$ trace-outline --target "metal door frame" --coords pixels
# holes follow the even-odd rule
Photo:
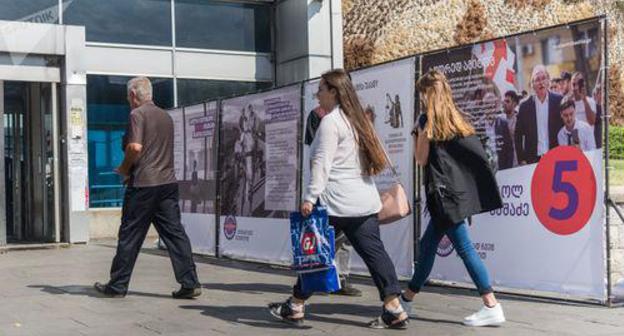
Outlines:
[[[30,66],[27,72],[22,72],[25,77],[11,76],[8,78],[0,77],[0,119],[4,120],[4,114],[5,110],[4,101],[4,81],[11,81],[26,82],[31,84],[38,83],[42,84],[46,83],[50,84],[50,104],[52,119],[51,125],[52,159],[51,166],[53,177],[53,190],[52,194],[54,198],[53,209],[48,209],[48,215],[53,221],[52,233],[54,236],[53,242],[57,243],[62,241],[61,220],[63,213],[61,197],[64,197],[61,182],[61,175],[60,130],[61,117],[60,112],[59,85],[61,84],[60,75],[60,70],[57,68],[43,67],[36,67],[39,69],[34,69]],[[0,214],[0,246],[7,245],[6,196],[0,196],[0,208],[2,211]],[[6,188],[5,181],[5,165],[4,160],[0,160],[0,187]],[[41,105],[38,109],[41,116],[41,129],[45,129],[44,111]],[[0,145],[5,146],[4,125],[0,129]],[[39,164],[39,168],[37,168],[37,162],[33,162],[31,169],[45,169],[45,163]],[[41,138],[43,155],[45,155],[45,134]],[[42,190],[46,190],[45,170],[42,180]],[[19,73],[22,66],[11,66],[16,69],[10,73]],[[47,193],[44,193],[44,207],[48,206],[47,197]],[[18,199],[14,199],[14,206],[18,203]],[[41,94],[37,99],[40,104]],[[23,125],[27,125],[26,118]],[[33,91],[31,86],[28,91]],[[29,102],[34,101],[29,98]],[[13,136],[19,136],[17,133]],[[16,140],[15,144],[18,145]]]

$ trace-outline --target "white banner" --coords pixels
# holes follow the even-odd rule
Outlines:
[[[318,91],[318,86],[321,80],[315,79],[315,80],[304,82],[304,110],[303,112],[304,116],[303,120],[304,120],[302,139],[304,144],[302,153],[303,157],[302,172],[302,182],[301,198],[310,179],[310,146],[305,144],[305,139],[306,129],[308,127],[307,121],[310,113],[313,113],[313,110],[319,106],[318,101],[315,97],[316,92]]]
[[[174,168],[176,179],[179,181],[184,179],[184,167],[183,163],[185,162],[184,157],[184,119],[183,108],[178,108],[167,111],[171,117],[173,121],[174,127]]]
[[[217,102],[209,102],[167,111],[174,121],[174,168],[179,188],[181,217],[181,221],[190,240],[194,253],[215,254],[216,222],[214,212],[215,189],[213,153],[214,141],[215,119],[217,112]]]
[[[376,130],[397,171],[398,177],[408,195],[410,204],[413,204],[413,143],[411,133],[414,117],[415,67],[415,58],[411,58],[350,73],[352,80],[366,113],[372,116]],[[409,216],[399,221],[388,225],[381,226],[381,234],[386,249],[394,263],[398,275],[402,277],[411,278],[413,270],[413,236],[414,216]],[[395,179],[390,168],[375,178],[378,191],[383,192],[393,185]],[[353,261],[352,271],[357,272],[368,272],[362,260],[357,255]]]
[[[287,263],[291,260],[288,212],[297,210],[298,149],[297,151],[298,127],[301,113],[300,84],[266,92],[225,100],[222,104],[222,129],[221,146],[223,162],[223,174],[221,182],[222,195],[221,220],[221,254],[231,257],[279,263]]]
[[[214,255],[215,251],[216,223],[214,214],[190,213],[181,213],[181,219],[182,223],[189,238],[191,243],[192,249],[194,253]]]
[[[240,217],[232,216],[221,216],[221,227],[220,238],[221,254],[225,256],[237,259],[258,261],[277,264],[290,265],[292,262],[292,257],[290,237],[290,224],[289,219]]]
[[[497,172],[497,178],[503,199],[504,207],[489,214],[474,216],[469,231],[474,246],[487,267],[494,287],[501,287],[544,291],[579,297],[602,299],[606,298],[606,257],[605,253],[604,208],[601,191],[603,190],[602,149],[579,154],[581,158],[570,157],[565,153],[549,152],[539,163]],[[438,248],[437,257],[430,279],[468,283],[473,283],[449,240],[445,236]],[[570,206],[566,194],[577,200],[576,211],[569,220],[557,221],[548,216]],[[556,168],[562,162],[576,162],[576,169],[567,169],[557,177]],[[559,188],[567,185],[556,196],[550,188]],[[423,223],[429,223],[427,216],[423,214]],[[427,224],[423,224],[423,234]],[[549,155],[553,159],[545,160]]]
[[[410,134],[414,117],[414,106],[415,58],[407,59],[351,73],[352,80],[365,110],[372,111],[375,127],[397,171],[399,178],[412,202],[413,186],[413,145]],[[381,226],[381,234],[385,247],[394,263],[399,277],[411,277],[413,265],[413,215],[399,221],[389,225]],[[312,111],[319,105],[314,96],[318,89],[319,79],[304,83],[305,121]],[[353,252],[351,262],[351,273],[369,274],[366,266],[357,253]],[[393,179],[391,170],[387,170],[375,178],[378,189],[382,191],[391,185]],[[304,146],[303,173],[304,189],[309,177],[309,146]],[[305,129],[303,135],[305,141]]]

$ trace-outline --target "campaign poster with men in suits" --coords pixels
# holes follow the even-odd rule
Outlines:
[[[604,209],[601,196],[604,186],[602,154],[605,54],[604,25],[600,18],[427,54],[422,57],[421,72],[435,69],[444,72],[449,80],[457,106],[472,124],[481,140],[496,173],[504,207],[472,218],[471,235],[478,253],[492,272],[495,283],[502,287],[527,289],[601,299],[605,297],[605,260]],[[448,244],[439,255],[443,260],[437,263],[432,274],[435,279],[470,282],[461,265],[455,258],[446,258],[454,249]]]

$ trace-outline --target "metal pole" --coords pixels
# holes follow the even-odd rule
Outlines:
[[[222,104],[222,100],[218,100],[217,103],[216,119],[215,123],[216,125],[214,135],[216,141],[213,156],[215,159],[216,168],[215,177],[215,199],[214,203],[215,221],[215,255],[217,258],[221,258],[220,247],[221,219],[221,175],[222,167],[221,144],[221,136]]]
[[[176,55],[176,26],[175,9],[175,5],[174,0],[171,0],[170,13],[171,19],[172,37],[171,35],[172,41],[172,45],[171,60],[173,80],[174,104],[177,107],[179,103],[178,100],[178,91],[177,78]]]
[[[182,127],[183,141],[182,145],[183,151],[183,171],[182,169],[183,175],[182,180],[186,182],[187,174],[187,134],[186,119],[186,115],[185,111],[186,107],[181,108],[182,118]],[[184,211],[184,208],[186,204],[186,200],[182,198],[182,210],[180,211]]]
[[[1,160],[0,165],[0,190],[5,191],[0,197],[0,208],[3,212],[3,214],[0,218],[0,246],[6,245],[7,241],[7,236],[6,238],[8,221],[6,220],[7,216],[6,215],[7,211],[6,204],[6,198],[8,194],[6,190],[5,177],[6,172],[5,167],[5,160]],[[5,121],[4,110],[4,81],[0,80],[0,117]],[[4,133],[8,131],[8,128],[2,127],[0,130],[0,146],[5,149],[5,140],[7,137],[6,133]],[[8,183],[12,191],[12,183]]]
[[[297,182],[298,190],[298,196],[297,209],[294,210],[297,212],[302,201],[303,187],[303,178],[304,160],[303,156],[304,150],[304,142],[301,140],[304,136],[305,115],[306,117],[305,93],[306,81],[301,82],[300,93],[300,115],[298,131],[298,165],[297,174],[298,184]]]
[[[609,139],[608,135],[609,115],[609,96],[607,91],[608,77],[608,61],[607,42],[608,44],[607,23],[606,18],[602,20],[603,44],[602,51],[604,59],[604,69],[605,73],[603,87],[604,87],[603,94],[604,106],[603,110],[604,140],[605,188],[604,200],[606,219],[606,256],[607,286],[607,299],[606,304],[609,308],[613,306],[612,291],[612,282],[611,278],[612,274],[611,269],[611,237],[609,203],[610,196],[609,179]]]
[[[422,210],[421,187],[421,171],[412,152],[411,154],[413,162],[413,177],[416,184],[416,194],[414,198],[415,202],[415,214],[417,217],[415,221],[413,236],[413,249],[414,247],[413,261],[414,265],[417,263],[419,255],[419,243],[422,225]],[[415,58],[415,67],[414,86],[415,82],[422,72],[422,55]],[[415,123],[418,117],[416,113],[420,111],[420,104],[418,91],[414,90],[414,118],[413,123]]]
[[[204,164],[204,175],[203,177],[205,185],[203,186],[207,185],[208,177],[209,179],[208,173],[209,169],[208,160],[208,149],[209,141],[207,136],[205,136],[204,139],[204,152],[203,156]],[[208,108],[208,102],[204,102],[203,105],[204,112],[203,114],[204,118],[207,118]],[[202,212],[206,214],[206,209],[207,201],[204,199],[202,199],[203,206],[201,207],[203,208]],[[214,128],[213,130],[213,139],[214,137]],[[205,193],[203,196],[206,197]],[[202,188],[199,189],[202,190]],[[212,159],[211,162],[212,164]]]
[[[331,69],[335,69],[334,56],[334,36],[333,15],[333,4],[332,0],[329,0],[329,10],[330,30],[330,35],[331,65]]]

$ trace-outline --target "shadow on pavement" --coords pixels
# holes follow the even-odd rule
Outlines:
[[[280,321],[271,315],[267,307],[249,306],[225,306],[189,305],[184,305],[179,308],[200,311],[202,315],[208,316],[230,322],[261,328],[299,329],[302,327],[296,327]],[[381,311],[380,307],[369,306],[354,304],[326,303],[314,303],[306,306],[306,321],[312,321],[342,325],[348,325],[359,327],[366,328],[368,321],[376,318]],[[358,317],[366,316],[371,317],[364,321],[343,318],[346,314]],[[304,328],[312,328],[304,325]]]
[[[215,290],[232,292],[241,293],[241,292],[249,294],[263,294],[267,293],[286,294],[290,294],[292,291],[292,286],[284,285],[280,284],[258,283],[203,283],[202,288],[209,290]]]
[[[233,323],[242,324],[253,327],[278,329],[309,329],[312,328],[308,326],[298,327],[287,324],[278,320],[270,314],[268,308],[264,307],[250,306],[226,306],[188,305],[183,305],[179,308],[190,310],[198,310],[201,314]]]
[[[591,302],[582,302],[567,300],[564,298],[551,298],[519,294],[495,292],[497,299],[503,302],[503,306],[505,301],[510,301],[545,304],[564,306],[568,306],[588,308],[604,308],[604,306]],[[444,295],[453,295],[469,297],[474,297],[476,303],[480,302],[479,294],[476,289],[460,288],[449,287],[436,284],[428,284],[423,288],[422,292],[439,294]]]
[[[63,294],[85,296],[97,298],[107,298],[95,290],[92,286],[76,285],[57,286],[43,285],[28,285],[27,288],[37,288],[44,292],[48,294],[59,295],[65,295]],[[162,298],[171,299],[170,295],[159,294],[142,292],[134,291],[129,291],[127,296],[136,296],[158,298]]]
[[[285,266],[274,265],[258,262],[237,260],[228,258],[217,258],[213,256],[201,255],[194,254],[194,259],[196,263],[207,264],[222,267],[252,272],[277,275],[292,276],[294,285],[295,273]],[[495,296],[502,301],[512,301],[556,305],[561,305],[577,307],[601,309],[605,307],[597,302],[589,301],[585,302],[562,297],[555,297],[551,298],[538,295],[514,293],[503,293],[497,292]],[[477,290],[473,289],[446,286],[438,284],[428,284],[423,288],[423,292],[447,295],[452,295],[472,297],[479,301]],[[354,284],[369,286],[374,287],[372,278],[354,275],[350,277],[350,282]],[[141,253],[152,255],[160,256],[168,258],[168,251],[155,248],[150,248],[147,243],[142,249]],[[109,242],[100,242],[95,245],[110,248],[115,248],[117,244]],[[215,284],[209,284],[203,287],[208,289],[229,290],[227,285],[220,288],[211,286],[219,286]],[[277,293],[290,293],[290,286],[285,292],[278,288],[273,288],[268,284],[270,292],[272,288]],[[257,292],[252,288],[247,288],[251,292]]]
[[[438,319],[419,317],[415,317],[417,318],[410,318],[413,324],[415,320],[416,321],[419,321],[432,323],[436,324],[440,323],[456,325],[463,326],[463,323],[459,321],[443,319]]]

